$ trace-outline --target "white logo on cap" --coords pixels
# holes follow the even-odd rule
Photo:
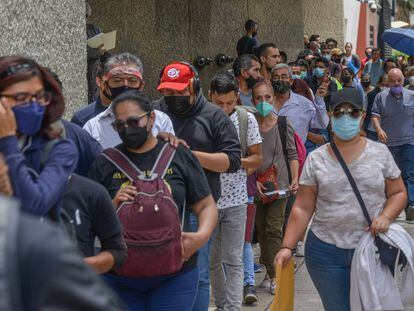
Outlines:
[[[179,76],[180,72],[180,71],[175,68],[172,68],[168,70],[167,75],[168,77],[174,79],[172,78],[177,78]]]

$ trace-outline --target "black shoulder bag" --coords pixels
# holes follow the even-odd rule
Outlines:
[[[374,238],[374,243],[378,250],[379,255],[381,262],[385,265],[393,267],[396,263],[398,255],[399,249],[389,244],[381,239],[379,235]],[[331,143],[331,147],[335,155],[343,169],[348,179],[360,205],[369,226],[371,227],[372,221],[368,212],[365,204],[354,180],[343,158],[335,144]],[[398,264],[402,264],[404,267],[407,261],[403,253],[401,251]]]

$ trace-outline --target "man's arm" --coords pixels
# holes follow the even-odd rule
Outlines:
[[[228,155],[225,153],[209,153],[198,151],[193,151],[193,153],[196,157],[200,163],[202,167],[208,170],[219,173],[223,173],[227,171],[230,167],[230,161]]]
[[[313,113],[313,117],[311,121],[311,128],[320,129],[326,129],[329,123],[329,117],[327,113],[326,106],[324,100],[325,99],[317,94],[315,97],[314,106],[316,109]]]
[[[386,132],[382,129],[381,124],[381,97],[379,92],[375,97],[372,109],[372,116],[371,120],[375,130],[376,130],[378,137],[381,142],[386,143],[388,138]]]
[[[218,110],[214,116],[214,120],[212,122],[213,141],[209,142],[214,146],[214,152],[209,153],[200,151],[194,151],[194,154],[197,158],[204,169],[219,173],[235,173],[240,169],[241,161],[241,148],[237,132],[235,127],[228,116],[221,110]]]
[[[371,118],[374,128],[375,129],[379,139],[381,142],[386,143],[388,138],[388,137],[385,131],[382,129],[381,125],[380,116],[378,115],[374,115],[373,113],[372,120]]]
[[[261,143],[259,144],[253,145],[247,148],[249,156],[246,157],[241,159],[241,167],[244,168],[249,171],[254,171],[259,168],[262,163],[262,145]]]
[[[313,143],[317,145],[322,145],[326,143],[326,141],[324,135],[314,133],[310,132],[308,132],[307,139]]]

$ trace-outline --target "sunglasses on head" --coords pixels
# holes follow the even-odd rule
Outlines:
[[[357,108],[337,108],[332,111],[332,115],[336,118],[339,118],[346,114],[356,119],[360,117],[362,114],[362,110]]]
[[[147,112],[143,114],[138,116],[133,116],[129,117],[126,121],[120,120],[116,120],[111,124],[115,131],[119,133],[124,132],[127,127],[134,128],[136,128],[135,129],[140,127],[140,120],[145,117],[148,116],[149,116],[150,112]]]

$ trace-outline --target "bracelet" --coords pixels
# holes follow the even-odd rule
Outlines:
[[[293,254],[293,248],[292,248],[285,246],[281,246],[279,250],[286,249],[290,250]]]

